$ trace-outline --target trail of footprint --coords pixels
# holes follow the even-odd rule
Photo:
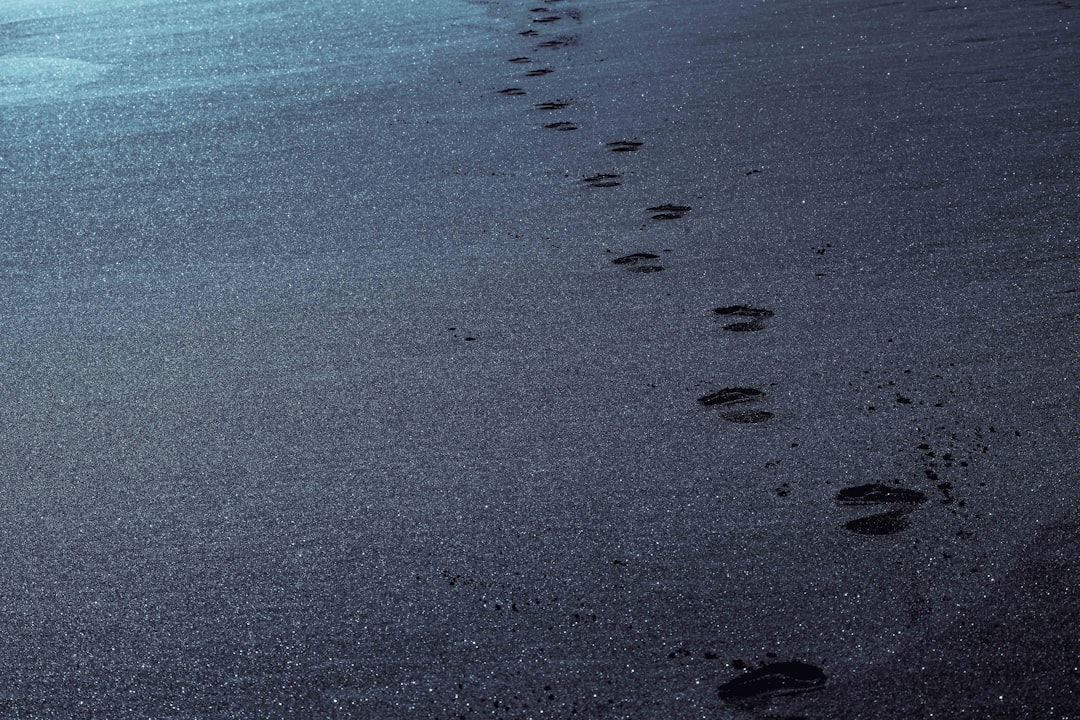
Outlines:
[[[626,266],[628,271],[642,273],[651,273],[663,271],[663,267],[651,262],[660,258],[655,253],[639,252],[616,258],[611,261],[615,264]]]
[[[713,313],[720,316],[731,316],[747,318],[749,320],[724,325],[723,330],[740,332],[759,331],[765,328],[764,321],[770,318],[775,314],[772,310],[744,305],[729,306],[714,308]]]
[[[655,220],[670,220],[682,218],[684,214],[692,209],[691,206],[671,204],[665,204],[646,208],[648,212],[654,213],[651,217]]]
[[[640,141],[624,140],[620,140],[607,143],[606,146],[613,152],[636,152],[644,143]]]
[[[718,688],[718,696],[727,703],[740,704],[769,698],[775,696],[790,695],[820,690],[827,683],[827,677],[821,668],[801,661],[786,661],[768,664],[737,677],[725,683]]]
[[[898,533],[910,527],[910,516],[915,507],[927,501],[927,496],[920,491],[877,483],[872,483],[841,489],[835,499],[838,504],[848,506],[859,506],[889,504],[902,506],[900,508],[852,520],[845,524],[846,529],[856,534],[869,535],[885,535]]]

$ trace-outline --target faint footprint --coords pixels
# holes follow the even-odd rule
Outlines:
[[[724,701],[730,703],[744,703],[774,696],[789,695],[819,690],[826,684],[827,677],[821,668],[799,661],[788,661],[768,664],[732,679],[718,688],[718,695]]]
[[[577,43],[577,37],[573,36],[560,36],[540,43],[535,47],[539,48],[556,48],[569,46]],[[534,35],[537,34],[535,30],[530,32]]]
[[[621,184],[617,179],[621,175],[613,173],[599,173],[581,180],[581,182],[595,188],[602,188],[619,186]]]
[[[565,121],[560,121],[547,124],[544,125],[544,128],[561,131],[571,131],[579,129],[579,126],[574,123]]]
[[[684,214],[692,209],[691,206],[671,204],[665,204],[663,205],[653,206],[645,209],[649,212],[654,213],[651,217],[656,220],[669,220],[682,218]]]
[[[625,140],[620,140],[607,143],[606,146],[613,152],[636,152],[644,143],[639,141]]]
[[[743,305],[732,305],[734,306],[718,307],[713,310],[714,314],[721,316],[731,316],[747,318],[749,320],[724,325],[723,330],[742,332],[763,330],[765,326],[764,321],[774,316],[774,312],[771,310]]]

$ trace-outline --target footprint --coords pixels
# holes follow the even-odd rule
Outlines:
[[[579,126],[571,122],[563,121],[555,122],[544,125],[544,128],[562,131],[571,131],[579,129]]]
[[[510,87],[497,91],[498,95],[499,94],[510,96],[521,96],[527,94],[525,90],[519,87]]]
[[[537,77],[545,75],[553,72],[554,70],[551,68],[541,68],[533,70],[524,73],[524,76],[529,77]]]
[[[635,265],[642,261],[659,259],[659,256],[655,254],[646,252],[639,252],[616,258],[611,261],[615,264]]]
[[[764,396],[763,391],[753,388],[734,387],[736,388],[726,388],[716,392],[698,398],[698,402],[704,406],[727,405],[753,401],[759,399]]]
[[[724,702],[737,703],[782,695],[790,695],[820,690],[826,683],[827,677],[820,667],[798,661],[787,661],[768,664],[732,679],[718,688],[718,695]]]
[[[745,321],[732,323],[723,326],[723,330],[734,331],[758,331],[764,329],[764,320],[771,318],[775,313],[771,310],[743,305],[733,305],[735,306],[718,307],[713,310],[714,314],[722,316],[731,316],[749,318]]]
[[[682,218],[684,214],[692,209],[690,206],[670,204],[654,206],[645,209],[649,212],[654,213],[651,217],[656,220],[669,220]]]
[[[530,57],[524,56],[514,57],[509,59],[508,62],[515,63],[531,63],[532,61]]]
[[[553,101],[537,103],[534,104],[534,108],[538,110],[543,110],[545,111],[563,109],[569,106],[570,102],[568,101],[559,100],[557,101]]]
[[[845,488],[839,491],[835,501],[840,505],[857,506],[885,504],[902,505],[902,508],[855,519],[845,524],[846,529],[856,534],[871,535],[886,535],[900,532],[910,527],[910,515],[916,506],[927,501],[927,495],[917,490],[886,485],[879,482]]]
[[[659,259],[658,255],[652,253],[640,252],[616,258],[611,261],[615,264],[627,266],[627,270],[631,272],[642,273],[653,273],[663,271],[663,267],[657,264],[653,264],[653,261]]]
[[[527,37],[535,36],[539,34],[535,29],[529,29],[527,30],[521,31],[517,34]]]
[[[612,173],[599,173],[590,177],[584,178],[581,182],[595,188],[602,188],[619,186],[621,184],[617,179],[621,175]]]
[[[639,141],[623,140],[608,142],[606,145],[612,152],[636,152],[644,143]]]
[[[837,503],[842,505],[857,506],[886,503],[895,504],[920,504],[927,501],[927,496],[920,491],[912,489],[886,485],[881,483],[872,483],[849,487],[840,490],[836,498]]]
[[[532,19],[534,23],[548,23],[557,21],[561,19],[559,16],[550,15],[552,16],[546,16]]]

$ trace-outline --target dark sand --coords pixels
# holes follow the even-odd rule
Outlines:
[[[419,36],[459,38],[418,60],[389,46],[376,65],[386,79],[363,87],[292,79],[170,92],[21,103],[4,118],[2,371],[0,716],[32,718],[1080,718],[1078,663],[1077,374],[1080,7],[1071,2],[768,2],[566,0],[558,3],[495,1],[470,4],[451,25],[417,25]],[[344,44],[355,30],[292,19],[260,39],[300,54],[311,37]],[[9,23],[13,45],[51,36],[64,19]],[[145,60],[189,63],[183,32]]]

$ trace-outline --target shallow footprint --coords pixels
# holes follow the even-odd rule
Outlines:
[[[906,509],[900,509],[868,516],[850,521],[845,525],[846,529],[857,534],[868,535],[886,535],[900,532],[910,527],[910,511]]]
[[[736,387],[734,388],[726,388],[716,392],[698,398],[698,402],[705,406],[728,405],[752,401],[763,397],[764,393],[760,390],[753,388]]]
[[[768,664],[733,679],[717,688],[719,697],[726,702],[733,703],[743,702],[776,695],[788,695],[818,690],[825,686],[827,677],[820,667],[797,661],[788,661]]]

